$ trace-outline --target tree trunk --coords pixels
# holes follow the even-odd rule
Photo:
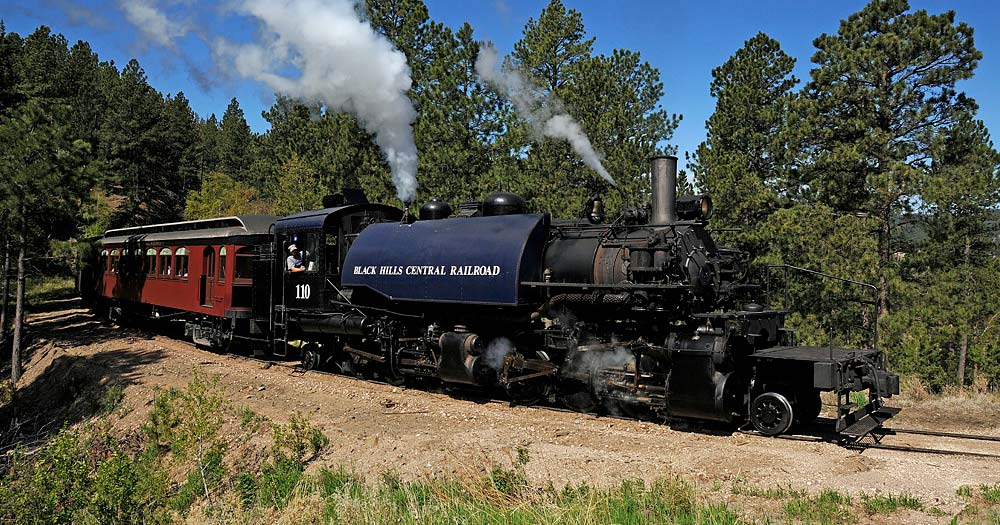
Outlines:
[[[882,320],[889,314],[890,306],[890,300],[888,270],[891,263],[891,259],[892,255],[890,243],[891,227],[891,206],[887,206],[882,215],[878,238],[879,264],[878,272],[879,282],[878,313],[878,320]]]
[[[965,381],[965,377],[966,359],[968,347],[968,334],[963,332],[959,355],[958,374],[958,384],[960,388],[964,387]]]
[[[2,289],[0,289],[0,295],[2,295],[2,300],[0,300],[0,348],[6,349],[8,317],[7,315],[9,303],[9,282],[10,260],[10,242],[8,237],[4,244],[4,257],[2,283]]]
[[[18,269],[16,289],[15,311],[11,362],[12,366],[11,378],[15,389],[21,374],[21,354],[23,338],[24,312],[25,306],[24,302],[25,284],[25,257],[27,230],[27,220],[25,216],[25,211],[22,206],[20,210],[20,230],[18,236]]]
[[[21,374],[21,357],[24,319],[25,267],[24,263],[25,255],[24,236],[22,233],[18,256],[18,268],[13,338],[12,353],[12,369],[11,376],[13,384],[16,386]]]
[[[963,330],[959,356],[959,361],[957,374],[958,384],[960,388],[964,388],[965,382],[965,374],[968,351],[968,327]],[[966,272],[968,272],[971,249],[971,238],[967,234],[964,239],[963,262]],[[971,294],[972,290],[967,289],[965,294]]]

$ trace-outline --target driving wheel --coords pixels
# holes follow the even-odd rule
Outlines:
[[[790,427],[794,418],[792,406],[786,397],[778,393],[772,392],[767,392],[758,396],[751,405],[750,418],[753,425],[761,434],[772,436],[786,432]]]

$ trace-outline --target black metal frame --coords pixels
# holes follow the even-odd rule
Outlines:
[[[785,264],[768,264],[765,279],[766,286],[765,291],[768,303],[772,303],[772,288],[771,281],[774,270],[778,269],[783,270],[784,284],[783,291],[785,306],[787,310],[789,301],[788,292],[788,274],[789,270],[823,279],[828,279],[853,285],[872,291],[873,300],[849,300],[854,302],[872,307],[873,321],[871,325],[871,348],[877,350],[878,346],[877,299],[879,295],[879,288],[873,284],[846,278],[806,268]]]

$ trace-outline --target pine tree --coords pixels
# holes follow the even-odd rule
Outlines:
[[[21,373],[20,360],[22,347],[25,304],[24,290],[26,274],[25,259],[30,248],[29,243],[41,233],[59,231],[53,224],[61,224],[68,211],[78,210],[82,194],[89,182],[91,172],[85,168],[84,161],[89,155],[89,144],[69,137],[67,125],[60,123],[60,117],[64,118],[68,110],[60,105],[46,108],[41,99],[29,99],[14,115],[0,118],[0,142],[6,146],[0,157],[0,201],[3,208],[10,211],[10,223],[15,234],[18,253],[12,361],[12,379],[15,385]]]
[[[0,114],[3,114],[23,102],[23,98],[17,92],[16,88],[18,81],[18,60],[23,47],[23,40],[18,34],[7,32],[4,23],[0,19]]]
[[[164,212],[157,214],[158,219],[164,221],[180,220],[185,198],[189,191],[197,187],[199,180],[198,168],[201,163],[197,157],[198,153],[195,143],[198,139],[196,117],[182,91],[175,96],[167,96],[162,105],[161,112],[153,132],[160,147],[150,154],[155,155],[159,169],[162,174],[157,200]]]
[[[433,60],[428,66],[429,76],[435,80],[419,90],[417,101],[422,109],[414,127],[415,137],[420,155],[420,188],[418,200],[436,198],[457,203],[479,194],[479,179],[490,170],[489,141],[500,132],[500,123],[494,120],[497,96],[478,82],[475,64],[480,48],[479,43],[474,40],[471,26],[466,24],[455,34],[446,28],[434,27],[436,31]]]
[[[522,39],[515,44],[509,63],[538,85],[540,104],[559,105],[580,124],[611,174],[618,180],[621,191],[612,190],[595,172],[586,166],[565,142],[535,136],[520,122],[512,119],[505,122],[508,136],[503,139],[507,150],[516,160],[506,162],[508,173],[514,172],[513,180],[504,181],[523,194],[537,207],[562,217],[581,216],[587,197],[603,193],[612,213],[626,206],[643,205],[648,196],[648,183],[641,174],[648,172],[645,159],[653,154],[673,152],[673,148],[659,149],[658,145],[670,139],[680,117],[669,115],[657,104],[663,93],[658,71],[642,60],[638,53],[617,49],[609,56],[591,56],[594,38],[587,39],[581,13],[564,6],[559,0],[552,0],[543,10],[538,20],[528,19]]]
[[[522,39],[515,43],[512,58],[516,66],[526,73],[546,90],[557,96],[562,96],[561,88],[572,82],[576,66],[590,58],[595,38],[587,39],[582,14],[574,9],[567,10],[561,0],[551,0],[541,13],[538,20],[530,17],[525,26]]]
[[[197,162],[195,169],[199,179],[199,183],[211,172],[220,169],[219,145],[221,133],[219,121],[213,112],[207,119],[197,121],[196,126],[197,139],[194,144],[195,152],[194,157]]]
[[[235,96],[230,102],[221,120],[219,143],[219,168],[224,172],[237,180],[243,181],[247,180],[249,168],[252,163],[251,156],[251,145],[253,138],[250,128]]]
[[[1000,345],[1000,337],[990,329],[1000,311],[997,283],[1000,275],[994,261],[996,254],[996,213],[994,206],[1000,197],[1000,156],[993,147],[984,124],[967,114],[953,127],[935,140],[932,163],[921,186],[921,207],[907,219],[906,227],[924,234],[919,238],[915,238],[906,249],[907,254],[901,263],[901,292],[896,294],[898,304],[889,335],[897,335],[904,352],[897,353],[894,360],[901,368],[924,376],[933,385],[955,384],[964,385],[969,377],[968,368],[996,371],[996,350]],[[923,326],[924,338],[904,342],[911,326]]]
[[[955,125],[960,115],[975,109],[975,102],[955,90],[956,81],[971,77],[982,54],[973,46],[973,29],[964,23],[956,23],[954,11],[932,16],[922,9],[908,14],[909,6],[905,0],[873,0],[866,8],[842,21],[836,35],[822,35],[814,41],[817,51],[811,59],[816,66],[797,106],[797,130],[808,164],[802,172],[796,190],[841,212],[866,212],[878,220],[878,252],[879,318],[884,318],[890,311],[890,282],[894,271],[893,224],[919,194],[920,182],[927,171],[933,137]]]
[[[131,225],[157,221],[160,213],[174,214],[176,209],[166,211],[160,204],[159,197],[162,191],[163,171],[157,160],[157,153],[161,148],[156,131],[163,103],[159,94],[148,84],[145,73],[136,60],[131,60],[122,70],[118,78],[107,78],[104,83],[108,90],[107,99],[116,101],[109,108],[100,132],[100,156],[105,160],[109,176],[106,183],[113,194],[125,196],[124,202],[115,210],[112,220],[112,226]]]
[[[757,254],[764,249],[749,242],[755,235],[754,230],[768,215],[776,210],[789,160],[784,131],[792,89],[798,81],[791,73],[795,60],[782,51],[778,42],[764,33],[759,33],[750,39],[723,64],[712,70],[711,95],[717,100],[715,111],[706,123],[707,137],[698,147],[693,157],[692,168],[698,187],[709,194],[714,201],[716,210],[712,222],[722,228],[741,227],[744,231],[726,239]]]

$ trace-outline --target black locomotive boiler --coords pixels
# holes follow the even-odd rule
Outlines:
[[[882,402],[899,391],[898,377],[886,371],[879,350],[794,346],[784,324],[785,312],[747,299],[741,254],[717,246],[706,224],[712,209],[707,197],[676,199],[676,157],[657,157],[651,160],[652,210],[634,211],[605,225],[600,200],[591,201],[588,219],[555,222],[546,214],[526,213],[523,199],[510,193],[492,194],[476,206],[463,206],[456,215],[447,204],[434,200],[421,208],[418,219],[407,219],[401,210],[349,195],[326,208],[275,219],[268,242],[254,246],[251,273],[254,291],[250,310],[218,317],[195,316],[187,319],[189,334],[222,345],[244,342],[260,353],[284,355],[297,348],[306,368],[324,367],[348,374],[371,374],[390,382],[416,380],[503,393],[517,402],[557,401],[573,409],[653,418],[709,420],[733,424],[751,423],[762,434],[775,435],[818,417],[821,391],[837,393],[836,431],[854,438],[868,433],[896,413]],[[866,392],[868,402],[859,408],[850,402],[850,392]]]

